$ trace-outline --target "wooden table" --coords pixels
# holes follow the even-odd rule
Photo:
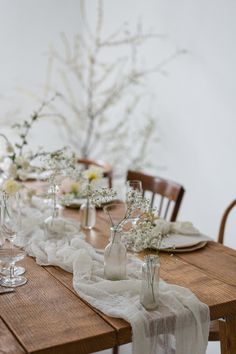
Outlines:
[[[59,268],[50,266],[46,267],[39,267],[32,258],[28,257],[21,263],[27,270],[28,283],[24,286],[17,288],[15,293],[0,295],[0,354],[11,354],[26,353],[45,354],[49,353],[62,354],[82,354],[97,351],[131,342],[131,329],[129,324],[122,319],[110,318],[87,304],[77,296],[72,287],[72,275]],[[213,242],[209,242],[205,248],[191,253],[183,253],[173,256],[166,254],[161,254],[161,277],[168,282],[187,287],[195,293],[199,299],[209,306],[211,319],[224,318],[226,326],[221,326],[227,333],[226,349],[225,354],[236,354],[236,338],[235,334],[236,322],[236,251]],[[106,245],[109,232],[109,226],[104,215],[101,211],[97,213],[97,225],[91,232],[86,232],[88,241],[97,248],[102,248]],[[71,217],[78,218],[78,211],[67,210],[65,214]]]

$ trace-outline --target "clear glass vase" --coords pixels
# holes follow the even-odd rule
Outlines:
[[[81,226],[82,227],[86,229],[92,229],[94,226],[96,222],[96,211],[95,207],[88,198],[85,203],[82,204],[80,208]]]
[[[159,280],[160,260],[158,256],[155,256],[149,255],[144,257],[144,262],[142,266],[142,281],[140,297],[140,301],[146,310],[153,310],[157,309],[158,305],[159,285]]]
[[[61,211],[61,207],[58,202],[58,198],[59,188],[57,184],[54,183],[50,185],[48,192],[48,194],[50,197],[51,215],[44,220],[44,230],[47,237],[56,236],[59,234],[57,233],[63,232],[63,226],[65,222],[63,218],[60,217]]]
[[[119,280],[126,279],[126,273],[127,255],[126,248],[121,241],[121,231],[115,227],[111,227],[110,242],[106,247],[104,253],[104,278],[111,280]]]

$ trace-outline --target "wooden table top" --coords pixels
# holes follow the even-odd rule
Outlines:
[[[30,256],[21,262],[27,271],[28,284],[18,287],[14,293],[0,295],[0,354],[34,353],[38,354],[57,353],[76,354],[90,353],[130,342],[132,335],[130,325],[122,319],[110,318],[92,307],[79,298],[72,288],[72,274],[53,266],[44,267],[38,266]],[[204,248],[190,253],[181,253],[177,255],[161,254],[161,277],[168,282],[187,287],[195,293],[199,299],[208,305],[210,309],[211,319],[232,316],[236,319],[236,251],[214,242],[209,242]],[[105,216],[102,211],[97,211],[97,224],[92,231],[86,231],[87,240],[96,248],[104,248],[107,243],[109,232],[109,226]],[[78,211],[66,209],[65,215],[78,219]],[[228,354],[236,354],[236,344],[232,350]]]

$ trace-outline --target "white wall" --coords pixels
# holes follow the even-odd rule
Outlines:
[[[236,109],[236,73],[235,69],[236,55],[235,33],[236,29],[236,2],[232,0],[150,0],[146,1],[128,0],[105,0],[105,29],[108,33],[125,20],[134,25],[137,18],[141,18],[146,28],[153,27],[159,32],[166,35],[166,41],[152,42],[145,53],[145,64],[158,62],[178,46],[185,49],[189,52],[165,66],[169,75],[152,75],[149,82],[156,95],[151,111],[156,115],[161,142],[152,154],[159,163],[166,166],[165,170],[155,172],[180,182],[186,187],[186,193],[180,215],[181,219],[192,220],[199,229],[214,238],[217,236],[220,218],[227,204],[236,197],[236,174],[235,159],[236,143],[235,139],[236,123],[235,115]],[[80,28],[79,13],[79,2],[75,0],[0,0],[0,40],[1,46],[0,65],[0,119],[1,123],[19,107],[22,115],[28,115],[35,107],[35,101],[25,100],[18,87],[34,90],[45,81],[47,61],[45,53],[51,43],[57,45],[59,41],[59,32],[64,31],[69,37],[78,32]],[[57,147],[60,143],[52,125],[46,131],[44,123],[34,132],[33,137],[36,142],[43,140],[48,147]],[[236,247],[235,223],[233,224],[234,213],[227,229],[226,244]],[[95,1],[86,0],[89,16],[94,17]],[[16,112],[16,119],[20,115]]]

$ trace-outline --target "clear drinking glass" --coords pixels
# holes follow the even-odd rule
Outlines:
[[[25,252],[18,248],[14,247],[14,240],[16,239],[17,233],[21,227],[21,216],[19,202],[19,194],[17,193],[14,195],[9,195],[3,192],[1,196],[1,211],[0,215],[1,219],[1,232],[5,237],[5,242],[3,246],[0,250],[0,259],[3,264],[5,264],[5,268],[10,270],[6,272],[6,277],[1,278],[0,285],[10,287],[14,287],[22,285],[26,283],[27,279],[21,276],[16,276],[15,271],[15,263],[21,260],[25,257]]]
[[[106,247],[104,253],[104,278],[111,280],[119,280],[126,279],[126,273],[127,255],[126,248],[121,241],[121,230],[115,227],[111,227],[110,240],[109,244]]]
[[[144,262],[142,266],[142,282],[140,296],[140,300],[141,304],[145,307],[146,310],[153,310],[157,309],[158,305],[159,285],[159,280],[160,260],[158,256],[155,256],[149,255],[144,257]]]
[[[126,204],[128,205],[131,203],[133,203],[133,200],[139,197],[142,197],[143,194],[142,183],[140,180],[128,180],[126,183]],[[132,224],[135,225],[139,219],[139,214],[140,214],[138,210],[136,211],[134,210],[132,214]]]

